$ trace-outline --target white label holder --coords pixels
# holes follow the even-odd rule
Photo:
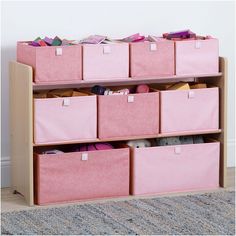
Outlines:
[[[87,161],[88,159],[88,153],[82,153],[81,160],[83,161]]]
[[[56,48],[56,56],[61,56],[62,54],[62,48]]]

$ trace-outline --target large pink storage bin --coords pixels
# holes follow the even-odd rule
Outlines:
[[[130,67],[131,77],[165,76],[170,75],[174,75],[174,71],[175,67],[174,62],[174,42],[164,39],[158,42],[139,42],[130,44]]]
[[[151,92],[149,93],[122,95],[98,96],[98,135],[100,139],[119,137],[158,134],[159,132],[159,92]]]
[[[131,191],[133,195],[144,194],[163,193],[175,191],[182,191],[206,189],[217,188],[219,185],[219,155],[220,145],[219,141],[214,143],[192,144],[184,145],[141,148],[133,149],[131,160]]]
[[[129,45],[126,43],[116,43],[112,44],[101,44],[97,45],[91,44],[83,44],[83,80],[104,80],[109,79],[107,80],[118,79],[124,79],[128,78],[129,74]]]
[[[84,199],[125,196],[129,195],[129,148],[121,148],[117,149],[85,152],[78,152],[59,154],[52,154],[48,155],[44,154],[39,155],[35,154],[35,186],[36,204],[44,204],[60,202],[66,202]]]
[[[164,91],[160,91],[161,123],[161,133],[167,133],[187,131],[208,130],[217,130],[219,127],[219,88],[207,88],[203,89],[180,90]]]
[[[176,41],[175,44],[176,66],[176,75],[193,75],[210,74],[214,74],[219,72],[219,47],[217,39],[207,39],[203,40],[198,40]]]
[[[43,143],[49,143],[67,141],[74,141],[84,139],[97,139],[97,101],[96,96],[92,96],[71,97],[59,98],[34,99],[34,141],[36,144]]]
[[[35,83],[52,83],[77,82],[82,80],[82,50],[81,45],[61,46],[54,46],[36,47],[24,44],[24,42],[18,42],[17,47],[17,61],[31,66],[33,67],[34,77]]]

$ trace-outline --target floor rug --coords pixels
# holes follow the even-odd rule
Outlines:
[[[183,196],[158,197],[154,198],[119,201],[112,201],[101,203],[78,204],[60,207],[7,212],[1,214],[1,230],[2,234],[44,235],[82,235],[112,235],[116,234],[123,235],[138,235],[142,234],[149,235],[170,235],[174,234],[189,235],[235,235],[235,191],[223,191],[204,194],[198,194]]]

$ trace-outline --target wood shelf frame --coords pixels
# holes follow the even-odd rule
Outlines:
[[[166,137],[183,136],[197,135],[212,134],[217,134],[221,133],[221,129],[217,129],[219,130],[207,130],[191,131],[171,133],[158,134],[150,135],[135,136],[121,137],[117,137],[105,139],[95,139],[67,141],[62,142],[42,143],[33,144],[34,147],[41,146],[61,145],[72,144],[90,143],[103,142],[123,141],[132,140],[143,139],[162,138]]]
[[[128,85],[134,85],[146,83],[146,84],[163,83],[173,82],[180,81],[191,82],[195,79],[199,77],[204,78],[210,78],[214,79],[216,77],[221,77],[222,73],[220,71],[219,73],[213,74],[192,75],[182,76],[166,76],[135,78],[131,78],[131,77],[124,79],[115,79],[115,78],[111,80],[81,80],[80,82],[76,83],[60,83],[56,84],[48,83],[37,84],[33,83],[33,89],[34,91],[41,90],[53,89],[64,88],[76,88],[91,87],[98,84],[103,86],[107,86]]]
[[[220,187],[227,187],[226,179],[227,155],[227,62],[226,58],[220,57],[219,64],[220,72],[216,74],[201,75],[181,76],[164,77],[142,78],[115,79],[111,81],[104,80],[88,81],[82,81],[78,83],[58,84],[36,84],[32,83],[33,73],[32,67],[16,62],[10,62],[10,120],[11,156],[12,188],[23,195],[28,205],[34,205],[33,163],[33,151],[34,147],[49,145],[60,145],[76,143],[117,141],[139,139],[189,135],[200,134],[206,134],[211,136],[220,141]],[[119,85],[128,85],[145,83],[149,84],[173,82],[178,82],[183,81],[191,82],[193,81],[206,82],[220,88],[220,129],[218,130],[175,133],[126,137],[127,138],[120,137],[111,139],[101,140],[97,139],[93,140],[76,140],[73,142],[65,142],[45,144],[33,144],[33,91],[60,88],[69,88],[90,87],[97,84],[114,86]]]

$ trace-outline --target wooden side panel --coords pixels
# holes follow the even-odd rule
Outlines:
[[[29,205],[33,205],[33,149],[32,116],[32,68],[26,65],[14,62],[10,62],[10,124],[11,154],[11,162],[12,188],[23,195]]]
[[[213,78],[198,78],[197,81],[202,82],[206,81],[210,85],[219,87],[219,91],[220,95],[219,100],[220,109],[219,110],[220,116],[219,118],[221,133],[212,135],[212,137],[220,141],[220,186],[223,187],[227,187],[227,134],[227,83],[228,79],[227,74],[227,59],[222,57],[220,57],[219,64],[220,71],[222,74],[221,76]]]
[[[227,71],[228,73],[228,68],[227,59],[222,57],[220,57],[220,72],[222,72],[222,76],[217,80],[216,79],[215,85],[219,87],[220,89],[220,127],[223,131],[219,134],[220,148],[220,186],[223,187],[227,187],[227,136],[227,96],[228,92],[227,88],[228,76]]]

